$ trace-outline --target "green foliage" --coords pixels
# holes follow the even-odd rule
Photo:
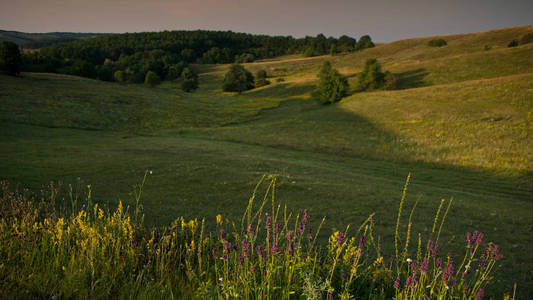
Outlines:
[[[440,38],[438,39],[433,39],[428,42],[428,46],[433,47],[439,47],[446,46],[447,44],[446,40]]]
[[[244,91],[249,90],[254,88],[254,78],[252,74],[241,65],[237,64],[233,64],[230,68],[228,72],[225,74],[223,82],[223,91],[236,92],[242,93],[240,92]]]
[[[383,87],[385,83],[385,75],[381,69],[381,64],[374,58],[370,58],[365,62],[365,66],[362,72],[357,74],[358,86],[359,90],[371,90],[378,89]]]
[[[183,91],[187,92],[191,92],[197,89],[198,87],[198,75],[187,67],[185,67],[182,72],[181,77],[181,87]]]
[[[313,48],[314,47],[309,47],[306,49],[305,50],[303,54],[304,57],[309,57],[316,56],[315,52]]]
[[[113,81],[114,77],[114,70],[112,66],[108,64],[105,64],[98,67],[97,76],[98,79],[104,81]]]
[[[113,77],[116,82],[123,83],[127,81],[126,75],[124,71],[120,70],[116,70],[118,71],[115,71]]]
[[[271,83],[267,79],[267,72],[263,69],[262,69],[256,72],[255,81],[255,86],[258,87],[265,86]]]
[[[394,90],[398,89],[398,77],[389,71],[387,71],[383,74],[385,74],[384,79],[384,86],[383,86],[385,90]]]
[[[529,43],[533,43],[533,33],[528,33],[523,36],[522,37],[520,40],[520,45],[528,44]]]
[[[255,59],[254,55],[250,53],[243,53],[243,54],[235,56],[235,62],[238,63],[250,63],[254,61]]]
[[[338,53],[337,46],[334,44],[332,44],[330,48],[330,55],[333,56],[337,54]]]
[[[515,39],[510,42],[509,43],[507,46],[508,47],[515,47],[519,45],[519,44],[518,40]]]
[[[183,71],[186,66],[184,62],[181,61],[180,63],[174,64],[169,67],[167,75],[165,79],[171,81],[180,78]]]
[[[0,71],[2,71],[9,75],[18,75],[20,72],[23,63],[21,53],[17,44],[8,41],[4,41],[0,43]]]
[[[91,63],[86,61],[81,60],[77,60],[73,63],[72,68],[72,73],[70,74],[89,78],[96,78],[97,73],[96,72],[95,66]]]
[[[367,48],[371,48],[375,46],[370,36],[369,35],[365,35],[361,37],[357,43],[354,48],[354,50],[359,51],[357,50],[362,50]]]
[[[153,87],[159,84],[161,80],[159,76],[154,72],[152,71],[148,71],[146,74],[144,83],[149,86]]]
[[[319,99],[322,103],[327,104],[333,103],[338,101],[348,94],[349,85],[347,79],[343,76],[335,69],[331,65],[330,61],[325,61],[320,70],[318,75],[319,81],[316,87],[315,91]]]

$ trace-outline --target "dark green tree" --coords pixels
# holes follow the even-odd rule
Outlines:
[[[337,51],[337,46],[334,44],[332,44],[330,48],[330,55],[333,56],[337,54],[338,50]]]
[[[319,81],[316,87],[315,92],[322,103],[327,104],[333,103],[338,101],[348,94],[349,85],[347,79],[339,73],[336,69],[332,67],[329,61],[325,61],[318,75]]]
[[[447,45],[447,41],[441,38],[439,39],[434,39],[429,41],[428,44],[429,46],[434,47],[441,47]]]
[[[97,74],[95,67],[92,63],[82,60],[76,60],[72,66],[72,71],[73,75],[74,75],[91,78],[96,78]]]
[[[197,89],[198,87],[198,75],[191,70],[187,67],[185,67],[182,72],[181,75],[182,82],[181,83],[181,87],[183,91],[187,92],[191,92]]]
[[[515,47],[519,45],[519,44],[518,40],[515,39],[511,41],[508,45],[508,47]]]
[[[267,72],[264,70],[258,70],[255,77],[255,86],[258,87],[264,86],[270,84],[270,81],[267,80]]]
[[[1,70],[10,75],[16,75],[20,74],[20,70],[22,66],[22,57],[19,48],[15,43],[7,41],[3,41],[0,45],[0,70]]]
[[[185,65],[183,62],[179,62],[179,63],[169,66],[168,71],[166,78],[168,80],[174,80],[178,78],[181,78],[181,75],[185,67]]]
[[[355,50],[362,50],[367,48],[371,48],[375,46],[370,36],[369,35],[365,35],[361,37],[355,46]]]
[[[242,66],[238,64],[233,64],[225,75],[223,83],[223,90],[228,91],[241,93],[242,91],[249,90],[254,88],[254,78],[252,74]]]
[[[144,83],[152,87],[153,87],[159,84],[161,80],[157,73],[156,73],[152,71],[148,71],[146,74]]]
[[[370,90],[382,88],[385,82],[385,74],[382,72],[380,63],[375,58],[371,58],[366,60],[365,66],[362,72],[357,75],[359,89],[364,90]]]

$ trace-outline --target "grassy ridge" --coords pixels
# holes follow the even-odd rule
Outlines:
[[[256,180],[264,173],[279,174],[279,197],[296,209],[310,208],[312,214],[330,216],[322,238],[326,239],[332,229],[359,223],[374,211],[381,221],[377,226],[384,234],[383,239],[391,242],[394,217],[390,212],[397,202],[405,176],[411,171],[413,176],[409,199],[422,198],[415,216],[415,230],[425,236],[436,205],[442,197],[456,197],[444,236],[445,240],[462,239],[464,231],[483,230],[507,253],[501,276],[497,278],[496,289],[508,291],[514,281],[520,281],[518,292],[527,297],[533,290],[531,278],[531,234],[533,148],[531,144],[533,106],[531,44],[506,49],[508,41],[533,30],[530,26],[476,34],[447,36],[448,46],[436,49],[427,46],[428,38],[400,41],[349,55],[306,58],[287,57],[245,65],[251,70],[268,69],[274,84],[237,95],[221,92],[221,81],[227,65],[194,66],[200,73],[200,89],[192,94],[180,92],[178,83],[166,82],[156,88],[108,83],[69,76],[27,73],[21,79],[0,75],[0,152],[2,177],[35,190],[51,179],[73,184],[78,176],[92,185],[102,205],[116,206],[119,198],[132,205],[131,188],[148,168],[155,172],[146,189],[144,205],[149,226],[167,224],[178,216],[214,218],[217,213],[239,217]],[[367,57],[377,57],[386,69],[399,74],[403,90],[356,93],[333,106],[320,106],[313,100],[312,93],[317,71],[323,60],[330,60],[348,76],[358,72]],[[450,243],[444,249],[456,250]],[[491,50],[482,50],[489,43]]]

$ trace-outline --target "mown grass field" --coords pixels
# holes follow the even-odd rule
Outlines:
[[[532,25],[477,34],[446,36],[448,46],[440,48],[427,47],[428,38],[399,41],[352,54],[306,58],[292,56],[244,65],[251,70],[266,69],[271,75],[271,85],[237,95],[221,92],[221,81],[227,65],[195,65],[200,74],[200,89],[193,94],[182,93],[177,83],[166,82],[156,88],[134,85],[122,85],[62,75],[29,73],[17,78],[0,75],[0,158],[3,178],[35,191],[52,180],[74,184],[79,176],[84,185],[91,184],[95,201],[114,207],[119,199],[132,206],[131,187],[140,181],[146,169],[153,170],[144,190],[143,203],[148,226],[167,224],[179,216],[213,218],[220,213],[226,216],[240,216],[256,183],[263,174],[279,174],[277,197],[295,211],[308,208],[313,216],[327,216],[325,236],[349,223],[359,224],[373,212],[385,244],[392,240],[398,203],[406,175],[413,173],[408,195],[410,205],[420,196],[421,200],[414,217],[416,231],[427,235],[440,199],[454,197],[454,204],[446,222],[444,251],[461,248],[465,231],[482,230],[489,239],[502,246],[505,257],[494,288],[499,292],[511,290],[513,282],[518,282],[518,292],[525,297],[533,293],[533,260],[529,254],[533,251],[533,174],[533,43],[507,49],[509,41],[533,30]],[[321,62],[328,59],[353,81],[368,57],[377,57],[384,69],[399,74],[401,90],[354,93],[335,105],[321,106],[313,98],[312,91]]]

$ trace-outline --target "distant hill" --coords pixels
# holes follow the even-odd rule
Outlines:
[[[100,36],[111,35],[108,33],[84,33],[62,32],[36,33],[28,33],[16,31],[12,31],[0,30],[0,41],[9,41],[13,42],[26,49],[35,49],[48,46],[59,43],[67,42],[71,42],[77,40],[90,38]]]

